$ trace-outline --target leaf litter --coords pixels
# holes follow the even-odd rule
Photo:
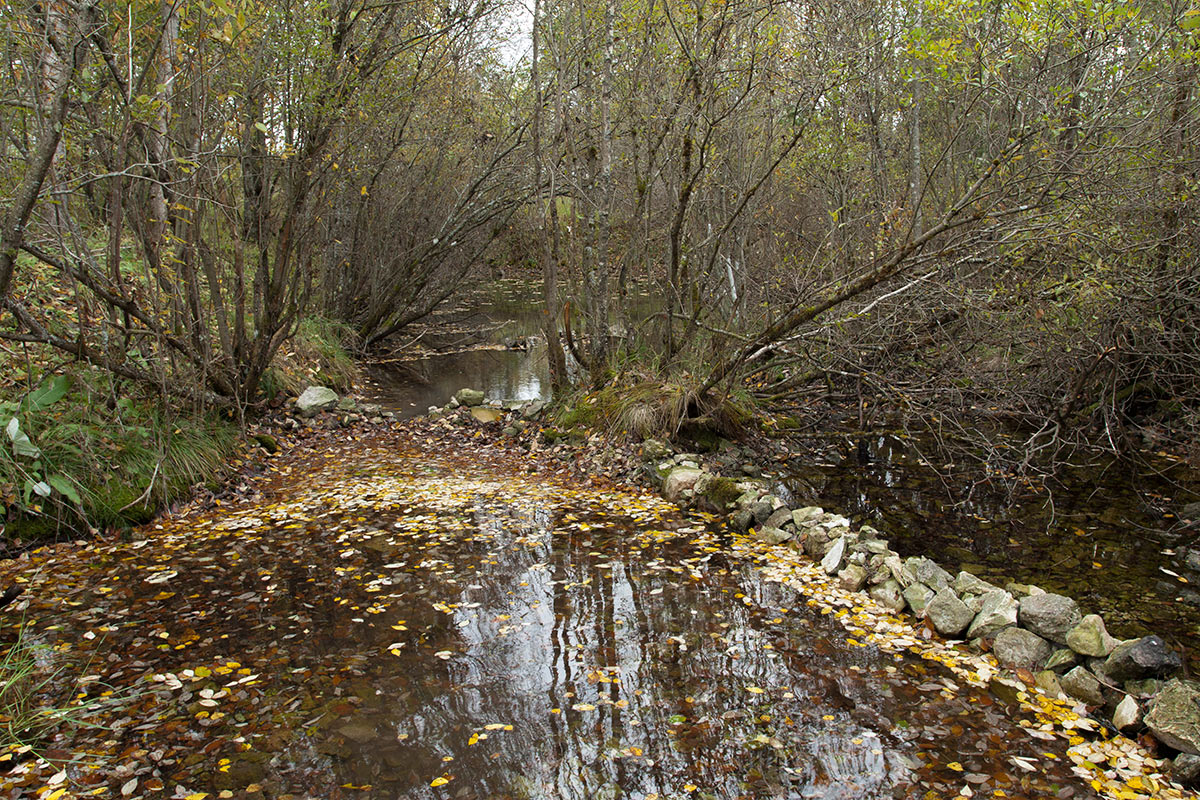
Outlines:
[[[0,786],[11,797],[410,797],[591,797],[619,790],[632,796],[805,797],[980,796],[1012,797],[1175,796],[1150,756],[1126,739],[1100,740],[1086,718],[1022,685],[1015,721],[987,688],[1003,678],[991,662],[922,636],[908,623],[840,590],[788,551],[727,538],[703,516],[684,517],[654,494],[578,478],[575,464],[416,421],[397,433],[297,443],[257,481],[255,493],[224,505],[192,508],[147,527],[148,541],[48,546],[3,569],[26,584],[24,623],[64,663],[88,666],[78,693],[114,698],[34,751],[9,754]],[[17,620],[4,619],[10,641]]]

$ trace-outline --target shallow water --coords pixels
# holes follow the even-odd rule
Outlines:
[[[29,615],[36,635],[87,661],[102,685],[143,687],[133,710],[114,708],[100,731],[75,734],[106,759],[103,773],[70,766],[72,777],[118,788],[129,781],[248,796],[459,798],[864,798],[948,796],[966,784],[988,797],[998,788],[1009,797],[1092,796],[1068,771],[1063,742],[1031,739],[990,693],[957,688],[938,664],[853,645],[830,617],[810,609],[794,591],[762,581],[751,563],[731,558],[700,520],[682,518],[652,495],[569,484],[526,461],[480,448],[456,456],[400,438],[356,442],[303,461],[281,462],[262,502],[171,520],[145,542],[119,543],[92,552],[63,551],[47,562],[27,566],[37,588]],[[1011,757],[1031,758],[1036,771],[1017,769]]]

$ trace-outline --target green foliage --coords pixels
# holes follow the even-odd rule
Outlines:
[[[222,473],[237,445],[237,429],[228,422],[206,415],[168,415],[157,402],[130,397],[111,398],[116,390],[102,382],[75,387],[69,376],[57,376],[41,384],[18,403],[0,403],[0,412],[10,446],[0,449],[0,515],[6,535],[30,539],[67,530],[140,523],[149,519],[156,511],[186,494],[192,486]]]
[[[327,386],[341,392],[350,390],[361,377],[361,370],[351,353],[358,348],[359,340],[353,328],[348,324],[312,314],[304,318],[299,324],[295,334],[277,354],[263,380],[263,393],[270,397],[280,393],[297,394],[313,383]]]

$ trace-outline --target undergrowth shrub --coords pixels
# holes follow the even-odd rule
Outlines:
[[[685,439],[704,444],[719,437],[734,438],[743,433],[755,417],[753,401],[745,394],[702,395],[697,392],[697,384],[687,379],[661,378],[624,374],[597,390],[573,394],[559,405],[554,417],[555,425],[566,428],[580,425],[605,431],[608,435],[639,440],[650,438]]]
[[[309,385],[316,384],[327,386],[341,392],[350,390],[361,377],[360,369],[352,354],[359,346],[358,336],[352,327],[344,323],[317,316],[308,316],[301,321],[294,336],[280,349],[263,378],[263,392],[268,398],[281,394],[297,395]]]
[[[145,522],[157,511],[183,496],[196,484],[211,481],[222,473],[238,445],[238,429],[230,422],[206,413],[170,413],[157,399],[123,395],[105,379],[81,370],[72,376],[55,376],[18,401],[0,402],[0,425],[7,435],[0,441],[0,523],[8,539],[35,539],[60,533]]]

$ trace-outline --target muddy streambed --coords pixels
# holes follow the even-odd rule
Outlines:
[[[339,444],[278,459],[258,501],[181,516],[146,530],[147,538],[86,549],[64,545],[3,569],[28,581],[27,636],[60,663],[88,675],[82,695],[95,701],[90,722],[51,744],[56,766],[6,775],[9,797],[32,796],[60,767],[76,793],[107,786],[111,795],[169,797],[201,792],[240,797],[404,798],[869,798],[950,796],[969,786],[977,796],[1090,797],[1092,790],[1070,775],[1065,741],[1034,739],[997,696],[957,685],[937,663],[862,646],[792,590],[761,581],[753,562],[733,558],[703,520],[681,517],[653,495],[567,484],[550,469],[477,443],[471,449],[427,431]]]
[[[1076,598],[1088,612],[1101,613],[1114,635],[1131,638],[1155,632],[1189,655],[1193,672],[1200,670],[1200,529],[1179,519],[1176,512],[1196,495],[1200,480],[1184,463],[1164,460],[1154,466],[1109,464],[1064,470],[1052,484],[1022,484],[1002,475],[980,481],[980,475],[944,465],[945,458],[932,443],[881,435],[831,448],[827,457],[796,466],[790,485],[859,522],[877,526],[903,555],[928,555],[952,571],[966,569],[1002,586],[1009,581],[1029,583]]]

